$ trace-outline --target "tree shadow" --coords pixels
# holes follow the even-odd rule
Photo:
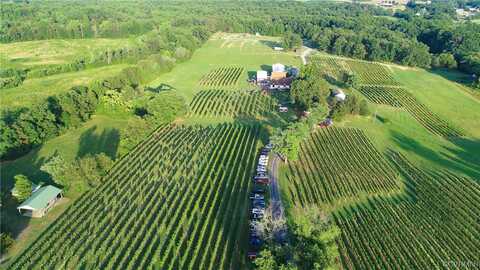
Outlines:
[[[263,70],[268,72],[272,72],[272,66],[270,65],[263,64],[260,66],[261,70]]]
[[[406,136],[398,132],[393,131],[391,134],[393,142],[395,142],[401,149],[414,153],[423,159],[428,160],[438,165],[448,169],[463,173],[471,178],[478,179],[480,178],[480,141],[461,138],[449,140],[458,147],[457,149],[450,147],[443,147],[448,153],[435,151],[425,146],[414,139]]]
[[[175,90],[176,88],[170,85],[163,83],[161,83],[161,84],[155,87],[151,87],[149,86],[145,88],[145,91],[147,91],[155,93],[159,93],[163,91]]]
[[[428,70],[429,72],[440,76],[450,81],[456,82],[462,84],[466,86],[470,86],[474,81],[474,79],[471,75],[461,72],[457,70],[453,70],[444,68],[439,68],[437,69],[432,69]]]
[[[115,128],[111,128],[103,130],[99,135],[95,133],[97,126],[93,126],[83,133],[80,138],[79,149],[77,153],[77,157],[81,158],[87,155],[93,155],[97,154],[104,153],[108,156],[113,160],[116,158],[118,148],[120,140],[120,134],[119,130]]]
[[[260,43],[269,47],[272,49],[274,49],[274,47],[282,47],[282,44],[279,42],[268,40],[260,40]]]

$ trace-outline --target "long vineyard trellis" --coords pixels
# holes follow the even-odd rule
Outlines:
[[[244,71],[244,67],[221,67],[212,70],[201,78],[199,82],[199,86],[213,87],[218,86],[222,87],[223,86],[234,86],[237,84],[240,77]]]
[[[480,225],[479,221],[480,187],[477,181],[446,171],[433,173],[419,170],[400,154],[391,151],[390,156],[398,168],[406,175],[408,191],[406,196],[389,198],[375,197],[371,198],[365,203],[347,207],[333,215],[342,232],[341,237],[337,242],[340,250],[340,257],[344,269],[448,269],[460,267],[459,263],[466,268],[477,268],[478,262],[473,261],[480,256]]]
[[[246,225],[245,213],[248,207],[248,195],[249,177],[253,170],[257,140],[257,128],[240,125],[223,124],[216,127],[180,127],[172,125],[163,126],[118,163],[104,179],[104,183],[97,188],[86,193],[73,204],[53,223],[10,265],[8,269],[58,269],[63,268],[92,269],[230,269],[238,265],[241,251],[238,246]]]
[[[397,82],[389,70],[382,65],[378,63],[357,60],[345,59],[328,56],[317,56],[313,58],[314,63],[318,65],[325,76],[328,76],[337,80],[341,80],[345,73],[350,73],[352,72],[358,76],[358,85],[357,90],[371,102],[405,109],[416,120],[429,131],[432,133],[446,138],[453,137],[463,136],[463,131],[431,111],[428,107],[423,104]]]
[[[211,117],[214,116],[238,116],[243,115],[252,117],[270,112],[275,110],[276,103],[274,99],[269,96],[262,95],[259,91],[242,91],[220,90],[203,90],[196,94],[190,105],[190,115]]]
[[[311,204],[330,204],[334,205],[345,200],[354,200],[361,195],[389,194],[399,192],[400,188],[399,177],[383,156],[376,149],[361,130],[350,128],[332,128],[316,130],[306,141],[301,144],[300,159],[296,162],[289,162],[289,171],[285,174],[289,184],[288,189],[292,200],[297,204],[304,206]]]

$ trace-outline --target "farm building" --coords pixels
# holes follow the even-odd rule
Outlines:
[[[50,185],[39,188],[37,191],[33,192],[31,196],[19,206],[17,208],[20,214],[30,217],[43,217],[63,195],[62,194],[62,190]]]
[[[283,64],[277,63],[275,64],[273,64],[272,67],[272,75],[273,73],[274,72],[285,72],[285,66]]]
[[[346,94],[340,89],[337,89],[333,90],[331,95],[338,101],[344,101],[346,98]]]
[[[268,75],[267,71],[262,70],[258,70],[257,72],[256,79],[257,77],[257,82],[260,82],[268,79]]]
[[[286,78],[287,74],[286,72],[274,71],[271,74],[271,80],[279,80],[285,78]]]

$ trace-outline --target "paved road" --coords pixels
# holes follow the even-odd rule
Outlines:
[[[285,216],[284,209],[281,199],[281,195],[279,187],[278,178],[278,166],[281,161],[280,157],[275,153],[271,162],[270,163],[270,173],[271,171],[270,178],[270,203],[272,207],[272,216],[274,220],[278,220],[283,219],[285,220]],[[285,242],[287,239],[287,229],[286,227],[281,230],[277,232],[275,238],[280,242]]]

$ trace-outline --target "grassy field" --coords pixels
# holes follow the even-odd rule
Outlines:
[[[21,107],[27,107],[33,104],[35,104],[53,95],[68,91],[71,87],[79,85],[85,85],[96,80],[116,75],[124,68],[128,66],[127,64],[118,64],[102,67],[89,69],[77,72],[64,73],[45,77],[29,79],[25,80],[22,85],[14,88],[4,89],[0,92],[0,99],[2,103],[2,109],[9,109]]]
[[[0,64],[4,67],[29,68],[35,68],[41,66],[70,63],[80,56],[85,57],[93,57],[97,52],[105,50],[109,48],[115,48],[133,45],[136,41],[133,39],[86,39],[64,40],[57,39],[55,40],[49,40],[9,43],[5,44],[0,44]]]
[[[301,62],[299,58],[294,53],[273,51],[273,46],[278,45],[280,38],[256,36],[247,34],[230,34],[218,33],[208,42],[201,48],[195,52],[191,60],[176,67],[172,72],[161,75],[157,79],[150,83],[151,86],[158,86],[162,85],[172,87],[182,94],[189,101],[193,99],[194,94],[198,93],[203,88],[199,84],[202,77],[210,71],[216,68],[232,65],[243,67],[246,72],[239,80],[237,84],[233,89],[252,89],[251,85],[247,83],[247,76],[253,76],[260,69],[271,69],[271,65],[278,62],[288,65],[300,66]]]

